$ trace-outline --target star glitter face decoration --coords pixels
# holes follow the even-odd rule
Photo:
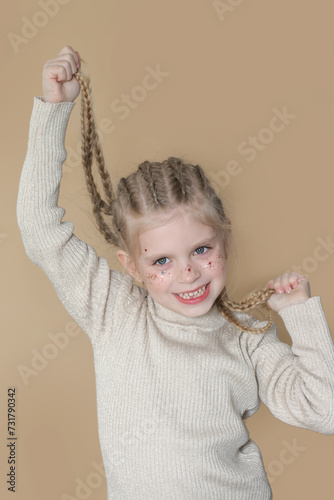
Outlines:
[[[146,276],[149,281],[152,282],[156,280],[161,282],[167,279],[171,279],[172,276],[171,273],[167,273],[166,271],[162,271],[159,273],[148,273]]]
[[[161,219],[161,224],[152,229],[145,231],[138,236],[140,251],[137,263],[137,269],[151,298],[164,307],[184,315],[194,317],[202,315],[208,312],[223,289],[226,281],[226,270],[224,249],[215,229],[202,223],[191,216],[179,210],[177,216],[166,223],[165,219]]]
[[[211,260],[209,261],[200,268],[202,270],[210,270],[214,271],[220,269],[224,264],[224,260],[222,255],[220,254],[222,253],[218,253],[215,258],[215,260]]]

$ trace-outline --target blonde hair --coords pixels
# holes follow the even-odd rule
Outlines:
[[[192,214],[196,213],[196,219],[216,229],[219,237],[223,243],[227,241],[230,230],[230,225],[220,199],[200,166],[186,163],[179,158],[171,157],[162,162],[153,162],[145,161],[139,165],[137,170],[119,181],[116,194],[114,194],[109,174],[106,169],[103,155],[96,129],[93,109],[90,77],[82,75],[80,69],[75,75],[81,87],[81,113],[82,159],[87,188],[92,200],[93,210],[98,227],[106,241],[122,249],[135,258],[137,247],[136,241],[139,234],[145,229],[154,227],[156,216],[167,215],[176,208],[191,209]],[[275,290],[264,288],[256,290],[240,302],[230,302],[225,287],[215,303],[225,318],[241,330],[253,333],[262,333],[269,329],[272,323],[271,310],[266,302]],[[247,311],[256,307],[263,303],[268,311],[269,319],[265,326],[258,328],[252,328],[241,323],[234,313]],[[92,174],[93,154],[95,159],[101,179],[104,193],[102,197]],[[112,216],[112,228],[105,220],[105,216]]]

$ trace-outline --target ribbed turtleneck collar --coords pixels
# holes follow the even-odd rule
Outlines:
[[[148,295],[149,307],[154,313],[155,318],[169,324],[174,327],[182,326],[183,329],[188,327],[192,329],[207,331],[211,331],[218,330],[226,321],[226,320],[215,305],[211,308],[209,312],[203,315],[195,317],[191,317],[185,316],[180,313],[171,310],[158,303]]]

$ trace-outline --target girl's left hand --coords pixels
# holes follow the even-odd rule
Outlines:
[[[305,302],[307,300],[311,297],[310,286],[307,279],[302,275],[293,271],[292,273],[286,273],[271,280],[267,284],[267,288],[274,289],[276,293],[275,293],[269,298],[267,302],[270,308],[277,312],[288,306]]]

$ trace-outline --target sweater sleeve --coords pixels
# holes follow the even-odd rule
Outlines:
[[[284,308],[279,312],[292,339],[292,347],[279,341],[276,325],[267,333],[259,335],[260,341],[255,341],[257,345],[251,352],[251,358],[257,379],[260,398],[275,417],[288,424],[324,434],[334,434],[334,345],[321,303],[320,297],[312,297],[302,304],[294,305]]]
[[[112,322],[112,312],[117,288],[124,277],[117,271],[111,271],[106,259],[98,257],[93,248],[79,239],[73,234],[74,226],[70,221],[61,222],[66,210],[57,206],[60,182],[62,175],[62,165],[66,158],[66,152],[64,144],[66,130],[70,114],[75,104],[71,102],[57,103],[46,103],[39,97],[35,97],[30,123],[28,146],[20,181],[17,208],[17,219],[26,252],[31,261],[42,268],[52,283],[60,299],[72,317],[88,335],[93,342],[97,342],[99,336]]]

